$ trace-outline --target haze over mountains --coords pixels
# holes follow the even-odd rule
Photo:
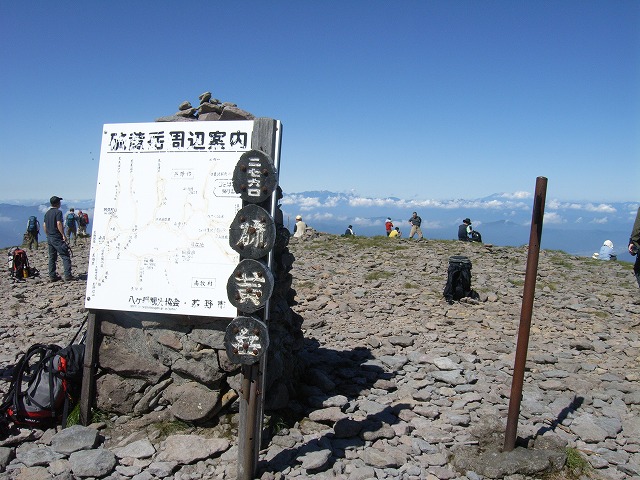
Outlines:
[[[413,199],[363,197],[353,193],[338,193],[326,191],[317,191],[286,194],[282,200],[285,223],[292,230],[296,215],[300,214],[308,225],[320,231],[342,234],[350,223],[358,235],[384,235],[384,221],[390,216],[395,226],[399,226],[404,236],[408,235],[410,228],[408,220],[414,210],[423,218],[422,230],[427,238],[446,239],[457,239],[457,226],[468,216],[475,229],[481,233],[485,243],[507,246],[517,246],[527,244],[529,240],[533,203],[532,193],[524,192],[494,194],[480,199],[423,200]],[[547,196],[542,238],[542,248],[563,250],[576,255],[589,256],[599,250],[605,240],[612,240],[619,260],[630,261],[634,259],[625,250],[639,204],[635,202],[594,203],[557,201]]]
[[[404,199],[395,197],[379,198],[364,197],[357,194],[325,191],[309,191],[296,193],[285,192],[282,204],[285,225],[292,231],[296,215],[300,214],[310,227],[323,232],[341,234],[350,223],[357,234],[367,236],[384,235],[384,222],[388,216],[406,237],[409,232],[408,219],[415,210],[423,219],[422,229],[427,238],[452,239],[457,238],[457,227],[465,217],[469,217],[475,229],[481,232],[484,242],[505,246],[516,246],[528,244],[533,203],[532,194],[527,192],[493,194],[484,198],[439,200]],[[602,203],[557,201],[547,196],[541,248],[562,250],[576,255],[590,256],[608,239],[613,242],[619,260],[634,261],[625,249],[639,204],[638,202],[616,202]],[[0,203],[0,246],[5,247],[20,244],[30,215],[36,215],[41,221],[48,207],[48,201],[39,200]],[[64,213],[71,207],[85,211],[93,218],[94,199],[62,201],[62,209]]]

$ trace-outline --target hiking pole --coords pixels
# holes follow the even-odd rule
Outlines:
[[[517,429],[522,393],[526,360],[530,330],[540,246],[542,231],[545,200],[546,196],[547,178],[537,176],[529,244],[520,320],[509,406],[503,451],[509,452],[515,448]]]

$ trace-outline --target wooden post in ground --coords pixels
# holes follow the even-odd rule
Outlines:
[[[512,383],[503,451],[512,451],[515,447],[517,432],[517,425],[519,416],[522,394],[532,314],[543,222],[544,210],[546,196],[547,178],[543,177],[537,177],[531,227],[522,304]]]
[[[238,480],[250,480],[255,478],[262,436],[267,353],[265,351],[258,363],[242,366],[242,390],[240,402],[238,453]],[[267,118],[259,118],[254,121],[251,148],[268,154],[273,160],[277,171],[279,167],[279,155],[280,145],[277,139],[281,138],[277,131],[280,123],[273,119]],[[265,206],[273,219],[277,203],[275,191],[269,199],[265,201]],[[262,319],[268,326],[270,302],[267,301],[262,311]],[[271,251],[267,259],[268,269],[272,269],[273,256]]]
[[[95,389],[95,362],[98,346],[99,318],[94,311],[90,311],[88,316],[86,341],[83,365],[83,371],[80,402],[80,424],[86,426],[91,423],[91,409],[94,403]]]

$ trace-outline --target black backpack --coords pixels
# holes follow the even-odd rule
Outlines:
[[[39,231],[37,218],[34,216],[30,216],[28,220],[27,232],[30,233],[34,234],[38,232]]]
[[[479,298],[478,294],[471,289],[471,274],[472,264],[468,257],[464,256],[451,256],[449,259],[448,276],[446,285],[444,289],[443,294],[447,302],[452,304],[454,300],[459,300],[466,297],[477,299]]]
[[[35,344],[22,356],[11,372],[11,385],[0,407],[0,415],[6,421],[11,421],[15,424],[33,427],[49,427],[61,421],[64,429],[69,410],[79,397],[81,384],[84,354],[84,343],[70,345],[64,348],[56,345]]]
[[[481,234],[477,231],[473,230],[471,233],[471,241],[475,242],[479,242],[482,243],[482,238]]]

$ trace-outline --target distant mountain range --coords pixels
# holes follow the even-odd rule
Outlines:
[[[285,194],[281,202],[286,224],[292,229],[296,215],[300,214],[308,225],[320,231],[342,234],[349,224],[353,225],[356,234],[368,236],[385,234],[384,224],[387,217],[391,218],[395,226],[399,226],[404,236],[408,235],[410,228],[408,220],[414,210],[423,218],[422,229],[427,238],[444,239],[457,239],[457,226],[467,217],[471,219],[473,227],[481,233],[485,243],[506,246],[518,246],[528,244],[533,206],[532,194],[527,192],[501,193],[477,199],[426,200],[412,199],[363,197],[353,193],[340,193],[324,191]],[[633,261],[626,248],[630,232],[639,206],[638,202],[593,203],[559,201],[546,197],[541,248],[546,249],[555,249],[581,256],[590,256],[599,250],[605,240],[612,240],[620,260]]]
[[[307,224],[317,230],[341,235],[348,225],[352,225],[357,235],[370,236],[385,234],[384,223],[388,216],[406,237],[409,232],[409,218],[414,210],[423,218],[422,230],[427,238],[457,239],[457,227],[465,217],[470,218],[475,229],[481,232],[484,242],[504,246],[520,246],[528,243],[533,204],[532,194],[525,192],[495,194],[479,199],[424,200],[392,197],[380,198],[363,197],[355,193],[344,193],[325,191],[309,191],[296,193],[285,193],[281,202],[285,225],[292,231],[296,215],[302,215]],[[600,203],[559,201],[546,197],[541,248],[555,249],[581,256],[588,256],[597,251],[605,240],[612,240],[619,260],[634,261],[626,250],[627,241],[639,206],[639,202],[620,202]],[[48,201],[0,203],[0,246],[7,247],[21,243],[29,215],[36,215],[41,221],[49,205]],[[85,211],[93,218],[94,200],[63,200],[62,209],[65,213],[71,207]]]
[[[33,215],[37,217],[41,224],[39,240],[46,240],[42,226],[44,214],[50,207],[49,201],[25,201],[21,204],[15,203],[0,203],[0,247],[10,247],[21,243],[27,226],[28,218]],[[76,212],[80,210],[89,214],[90,218],[90,223],[93,216],[94,200],[79,200],[67,205],[64,199],[61,208],[64,215],[72,206]],[[91,222],[86,230],[89,234],[91,230]]]

